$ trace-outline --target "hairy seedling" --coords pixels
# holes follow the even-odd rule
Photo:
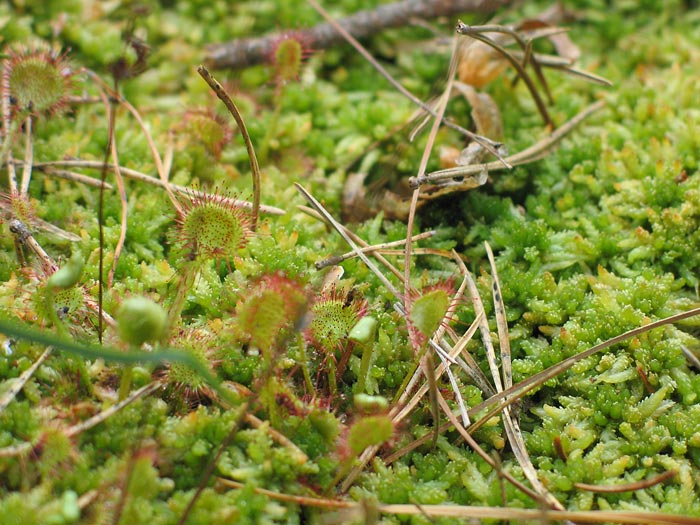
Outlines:
[[[3,76],[3,89],[10,100],[12,116],[22,118],[27,115],[38,116],[50,116],[58,113],[66,107],[70,93],[73,87],[73,77],[76,72],[64,53],[43,46],[31,47],[11,47],[6,50],[6,57],[2,60]]]

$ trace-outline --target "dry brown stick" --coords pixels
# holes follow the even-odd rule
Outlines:
[[[491,13],[512,2],[508,0],[405,0],[380,6],[372,10],[363,10],[337,21],[355,38],[367,37],[387,28],[409,25],[412,18],[425,19],[443,16],[452,16],[468,12],[483,13]],[[271,51],[280,39],[279,33],[258,38],[240,39],[210,46],[205,60],[208,66],[215,69],[230,68],[235,69],[262,63],[270,56]],[[343,38],[329,23],[322,23],[312,27],[293,32],[300,39],[315,50],[324,49],[344,42]]]

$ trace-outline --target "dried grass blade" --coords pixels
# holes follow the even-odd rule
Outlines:
[[[536,501],[541,501],[540,495],[516,479],[508,472],[499,468],[498,464],[490,455],[486,453],[466,429],[460,423],[454,415],[439,391],[437,393],[441,408],[460,435],[475,452],[495,470],[498,472],[499,476],[511,483],[516,488]]]
[[[503,384],[506,389],[512,387],[512,371],[510,343],[505,309],[502,298],[502,294],[497,272],[495,261],[492,250],[488,242],[484,242],[491,269],[492,281],[492,290],[499,341],[501,361],[501,367],[503,375]]]
[[[384,257],[379,252],[373,251],[372,255],[394,275],[401,282],[403,282],[403,274]],[[341,225],[346,234],[362,249],[366,248],[369,246],[366,242],[345,226]],[[324,217],[314,209],[301,205],[297,207],[309,216],[322,221],[331,226]],[[357,253],[352,251],[354,257]]]
[[[313,197],[300,183],[294,183],[296,188],[309,203],[313,209],[321,215],[323,219],[335,229],[358,256],[394,296],[400,299],[401,295],[398,290],[375,265],[360,249],[357,245],[346,232],[344,227],[328,212],[318,200]]]
[[[470,409],[470,416],[494,405],[498,405],[470,427],[472,432],[479,428],[489,419],[514,402],[524,397],[527,393],[570,368],[579,361],[626,340],[651,330],[689,318],[700,315],[700,308],[696,308],[649,323],[644,326],[635,328],[568,358],[530,377],[495,395],[476,406]]]
[[[308,3],[351,45],[394,87],[402,94],[429,114],[435,117],[437,116],[436,112],[427,104],[414,95],[396,80],[391,75],[386,69],[382,67],[363,46],[335,20],[314,0],[307,0]],[[471,132],[464,128],[446,120],[443,121],[445,125],[460,132],[483,146],[500,160],[502,157],[498,151],[499,144],[487,138]]]
[[[579,124],[593,113],[605,107],[605,100],[599,100],[585,108],[566,123],[555,130],[548,137],[517,153],[505,158],[510,165],[515,166],[527,163],[541,158]],[[434,183],[455,177],[472,175],[485,171],[493,171],[505,169],[499,160],[487,163],[463,166],[434,171],[421,178],[415,177],[408,178],[411,187],[429,183]]]
[[[563,505],[552,495],[540,481],[527,452],[518,423],[512,418],[509,407],[504,407],[503,412],[503,422],[507,437],[516,458],[522,469],[525,476],[536,491],[547,503],[550,507],[560,510],[564,509]],[[484,314],[480,326],[482,338],[489,366],[497,392],[503,391],[503,387],[487,320]],[[483,303],[471,275],[467,273],[469,277],[469,287],[475,311],[483,313]],[[508,339],[507,325],[499,327],[499,340]],[[506,358],[510,360],[509,344],[506,342]],[[501,323],[505,323],[505,315],[503,311]]]
[[[365,450],[358,459],[357,463],[350,471],[341,485],[341,491],[347,491],[356,478],[378,451],[381,446],[374,446]],[[392,421],[396,422],[401,420],[412,411],[414,406],[418,403],[428,390],[428,385],[423,385],[410,402],[397,413],[392,416]],[[469,340],[471,340],[479,325],[480,318],[477,314],[477,317],[468,330],[462,337],[458,343],[452,349],[451,356],[454,357],[463,350]],[[441,375],[444,370],[444,365],[441,363],[436,371],[437,376]],[[440,426],[439,432],[443,431],[451,425],[449,423]],[[417,373],[414,378],[418,379]],[[409,392],[407,388],[404,392]]]
[[[329,257],[315,263],[316,270],[319,270],[329,266],[336,265],[345,260],[352,258],[356,256],[355,252],[351,251],[341,255]],[[364,253],[379,252],[385,252],[390,248],[401,246],[406,243],[406,239],[389,242],[363,247],[359,250]],[[437,231],[431,230],[411,237],[413,242],[414,242],[428,238],[434,235]]]
[[[501,381],[499,368],[491,336],[487,318],[484,310],[483,303],[478,290],[470,272],[467,272],[468,286],[471,299],[475,313],[480,320],[479,326],[486,355],[487,360],[494,384],[497,392],[500,392],[504,389]]]
[[[22,174],[20,190],[20,196],[27,196],[32,172],[33,152],[32,129],[32,117],[28,116],[25,120],[24,126],[25,128],[25,146],[23,170]]]
[[[412,411],[428,390],[428,386],[424,383],[410,400],[396,414],[392,416],[392,422],[397,423],[401,421]],[[449,355],[453,358],[457,357],[464,349],[467,343],[471,340],[478,329],[482,314],[479,314],[469,328],[456,344],[452,348]],[[412,391],[411,385],[420,377],[417,370],[405,391],[405,393]],[[445,371],[446,365],[441,363],[436,370],[436,376],[439,377]],[[405,400],[403,396],[397,403],[400,407]]]

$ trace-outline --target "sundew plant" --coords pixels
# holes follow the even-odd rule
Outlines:
[[[700,12],[693,1],[384,2],[377,0],[139,1],[26,1],[0,4],[0,524],[416,524],[482,522],[700,523],[700,107]]]

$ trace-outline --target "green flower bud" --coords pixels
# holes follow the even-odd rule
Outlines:
[[[148,298],[142,297],[134,297],[126,300],[122,304],[117,317],[119,334],[123,341],[135,346],[139,346],[148,341],[159,341],[167,335],[167,314],[163,308]]]

